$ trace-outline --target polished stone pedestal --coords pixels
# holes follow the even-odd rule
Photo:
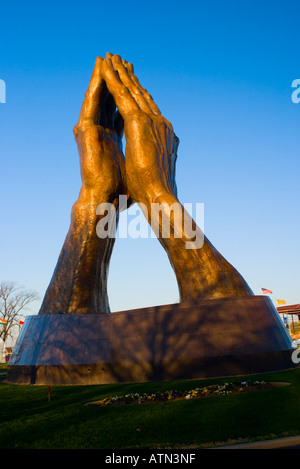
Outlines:
[[[138,382],[232,376],[274,371],[294,367],[291,357],[293,349],[292,342],[271,300],[263,296],[248,296],[166,305],[106,314],[58,314],[29,316],[25,322],[9,363],[8,381],[13,383],[54,385],[59,384],[100,384],[122,382]]]

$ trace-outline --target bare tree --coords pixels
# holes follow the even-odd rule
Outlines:
[[[38,294],[34,291],[27,290],[21,287],[15,282],[2,281],[0,284],[0,320],[3,320],[3,325],[0,329],[0,337],[4,343],[8,337],[12,337],[14,326],[18,326],[20,323],[21,312],[32,302],[38,300]]]

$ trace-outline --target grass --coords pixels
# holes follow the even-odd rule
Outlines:
[[[244,379],[287,382],[291,385],[252,392],[244,392],[200,399],[157,402],[150,404],[101,407],[88,407],[85,403],[118,394],[153,392],[178,389],[189,389],[227,381],[239,381],[241,378],[150,383],[122,384],[91,386],[51,386],[51,398],[48,402],[47,386],[39,386],[13,385],[0,380],[0,448],[39,449],[70,449],[189,448],[206,447],[223,442],[236,441],[253,441],[270,438],[291,436],[300,434],[300,367],[293,370],[244,378]]]

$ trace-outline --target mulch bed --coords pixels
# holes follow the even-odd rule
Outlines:
[[[201,388],[196,388],[188,390],[179,391],[175,390],[153,393],[133,393],[119,396],[117,395],[84,404],[87,406],[113,406],[136,405],[149,404],[157,402],[168,402],[176,400],[188,400],[211,397],[214,396],[222,396],[230,394],[259,391],[281,386],[289,385],[289,383],[280,382],[248,381],[241,381],[237,382],[225,382],[220,384],[216,384]]]

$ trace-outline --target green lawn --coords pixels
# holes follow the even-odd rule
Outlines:
[[[289,382],[288,386],[249,392],[189,400],[168,401],[149,404],[101,407],[88,407],[85,403],[118,394],[123,395],[129,393],[148,393],[169,390],[193,389],[215,383],[230,381],[240,381],[241,377],[229,379],[130,384],[120,384],[96,386],[52,386],[50,403],[46,386],[33,386],[13,385],[0,381],[1,408],[0,413],[0,448],[41,449],[78,449],[167,448],[205,447],[211,444],[239,440],[252,441],[300,434],[300,368],[288,371],[248,377],[244,379]]]

